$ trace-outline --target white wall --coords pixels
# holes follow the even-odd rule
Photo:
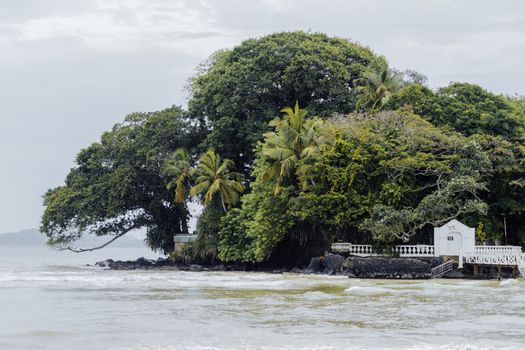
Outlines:
[[[434,229],[434,236],[435,256],[441,256],[445,255],[450,256],[458,256],[461,250],[463,254],[475,253],[475,229],[468,227],[455,219],[440,227]]]

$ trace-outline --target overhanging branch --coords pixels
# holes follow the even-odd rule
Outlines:
[[[125,230],[107,242],[99,246],[91,248],[76,248],[68,246],[68,247],[61,248],[60,250],[68,250],[77,253],[88,252],[97,250],[101,249],[105,247],[126,234],[130,231],[136,228],[134,226]]]

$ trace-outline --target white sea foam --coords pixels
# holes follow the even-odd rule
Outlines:
[[[333,299],[334,297],[334,295],[318,291],[310,291],[304,293],[303,296],[304,299],[312,301],[322,300]]]
[[[507,279],[500,282],[500,286],[504,287],[509,286],[514,286],[519,284],[521,282],[516,279]]]
[[[367,295],[392,293],[395,291],[394,290],[387,288],[380,287],[366,286],[355,285],[345,289],[345,292],[351,294]]]

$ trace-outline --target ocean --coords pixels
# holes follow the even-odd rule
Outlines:
[[[158,256],[144,248],[107,248],[98,252],[80,254],[56,251],[45,246],[0,246],[0,349],[112,349],[116,350],[191,349],[419,349],[525,349],[525,283],[522,279],[497,281],[452,280],[364,280],[330,276],[234,272],[120,271],[112,271],[85,265],[109,258],[117,259],[154,258]]]

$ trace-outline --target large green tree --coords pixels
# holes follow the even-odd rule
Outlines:
[[[195,144],[190,125],[182,109],[176,106],[159,112],[149,113],[136,113],[128,115],[123,123],[115,125],[111,131],[104,133],[99,141],[80,151],[76,159],[76,165],[68,174],[64,185],[49,190],[44,196],[44,205],[45,209],[42,219],[41,231],[48,236],[50,244],[78,251],[86,250],[72,248],[74,241],[86,234],[93,234],[99,236],[107,236],[109,241],[115,239],[132,230],[145,228],[147,232],[147,243],[151,248],[167,252],[173,250],[173,234],[187,231],[188,212],[185,206],[174,202],[172,193],[165,188],[169,180],[161,174],[165,159],[176,149],[180,147],[190,148]]]
[[[525,183],[525,151],[524,147],[525,137],[525,110],[523,98],[509,97],[494,94],[476,85],[464,83],[453,83],[434,92],[427,88],[416,84],[409,85],[396,92],[383,109],[393,109],[408,108],[439,127],[453,129],[464,135],[473,137],[488,155],[492,163],[493,173],[487,184],[487,190],[482,195],[483,200],[489,204],[489,213],[476,221],[470,221],[471,225],[482,224],[489,237],[503,239],[506,223],[508,235],[507,241],[514,244],[525,240],[524,218],[525,208],[525,189],[522,184]]]
[[[425,87],[415,84],[407,86],[392,95],[390,100],[383,108],[387,110],[394,110],[406,106],[411,108],[416,113],[438,126],[446,126],[450,127],[466,136],[477,134],[485,134],[499,136],[512,141],[524,141],[524,131],[525,121],[519,110],[519,103],[515,102],[514,106],[506,97],[493,94],[477,85],[465,83],[453,83],[446,87],[438,89],[435,93]]]
[[[311,248],[317,248],[317,253],[335,239],[372,243],[382,242],[388,244],[416,239],[428,243],[429,237],[415,237],[418,233],[427,232],[430,227],[455,217],[466,218],[470,215],[484,216],[488,207],[478,196],[486,189],[485,182],[492,169],[490,161],[479,144],[453,132],[445,132],[412,113],[389,113],[349,115],[324,122],[315,139],[316,151],[298,159],[291,175],[295,181],[283,181],[277,195],[273,189],[274,183],[264,176],[266,169],[275,162],[264,153],[266,144],[275,140],[274,133],[267,133],[259,150],[254,170],[255,180],[251,194],[244,195],[241,208],[229,212],[224,219],[220,235],[219,256],[226,260],[263,261],[269,259],[282,258],[284,247],[290,256],[295,252],[308,256]]]
[[[223,156],[233,160],[240,170],[248,174],[254,155],[253,150],[257,142],[268,129],[268,122],[274,118],[282,107],[293,105],[297,100],[314,115],[324,118],[336,113],[346,113],[354,111],[358,95],[355,88],[367,66],[375,57],[371,50],[345,39],[329,37],[324,34],[313,34],[302,32],[283,32],[245,41],[234,49],[217,52],[202,66],[200,72],[191,82],[191,94],[189,102],[189,111],[192,118],[200,121],[200,125],[206,125],[211,129],[205,143],[206,148],[212,146]]]

